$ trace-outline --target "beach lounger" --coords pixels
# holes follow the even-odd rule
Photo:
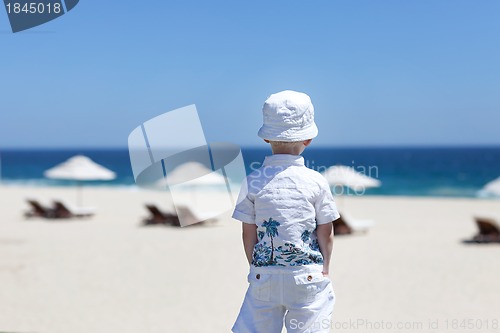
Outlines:
[[[472,239],[464,241],[466,243],[500,243],[500,225],[497,221],[495,217],[486,215],[479,215],[474,217],[475,223],[478,228],[478,232]]]
[[[374,220],[358,219],[354,219],[349,215],[342,212],[340,218],[333,222],[334,228],[334,235],[343,235],[350,234],[354,232],[367,232],[369,228],[371,228],[374,224]]]
[[[188,206],[176,205],[176,210],[178,214],[179,218],[183,223],[183,226],[197,225],[201,225],[207,222],[214,222],[217,220],[214,216],[213,212],[196,212]]]
[[[146,225],[165,224],[165,225],[169,224],[175,226],[180,226],[179,219],[177,215],[163,212],[154,204],[145,204],[146,209],[150,212],[150,216],[143,220],[143,224]]]
[[[79,218],[86,217],[92,217],[95,213],[95,207],[75,207],[67,203],[55,199],[54,204],[54,209],[56,218],[71,218],[75,217]]]
[[[334,231],[334,235],[344,235],[351,234],[352,232],[352,230],[347,224],[344,220],[342,216],[341,217],[334,221],[333,223]]]
[[[31,208],[32,209],[26,212],[25,212],[24,216],[27,218],[35,217],[50,218],[55,218],[56,216],[54,209],[43,206],[38,200],[32,199],[26,199],[27,202]]]

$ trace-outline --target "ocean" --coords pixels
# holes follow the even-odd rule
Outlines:
[[[500,147],[453,147],[431,148],[416,147],[378,148],[343,148],[309,147],[303,154],[307,166],[318,171],[322,171],[331,165],[342,164],[380,180],[383,186],[377,188],[367,189],[364,195],[394,195],[444,197],[477,197],[480,189],[488,182],[500,176]],[[27,150],[0,150],[0,168],[1,185],[16,184],[42,186],[71,186],[75,183],[71,181],[45,179],[42,172],[77,154],[86,155],[98,163],[114,171],[118,175],[115,180],[103,182],[99,181],[87,182],[89,186],[135,186],[127,149],[87,149]],[[241,148],[247,173],[259,166],[263,159],[270,151],[268,147],[261,148]]]

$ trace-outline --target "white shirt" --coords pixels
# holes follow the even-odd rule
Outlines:
[[[320,264],[324,261],[320,252],[316,234],[316,225],[332,222],[340,217],[335,204],[328,183],[321,174],[304,166],[304,158],[297,155],[278,154],[266,157],[262,166],[248,175],[240,193],[239,199],[232,217],[245,223],[257,224],[258,243],[254,246],[252,266],[297,266],[311,264]]]

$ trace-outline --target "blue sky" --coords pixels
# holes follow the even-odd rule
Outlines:
[[[320,132],[314,144],[339,146],[418,145],[500,145],[500,0],[425,0],[261,1],[183,1],[111,2],[82,0],[71,12],[42,26],[12,35],[5,10],[0,9],[0,36],[2,52],[0,66],[0,148],[33,147],[126,147],[128,134],[137,126],[156,115],[190,104],[196,104],[208,141],[228,141],[247,146],[262,144],[256,134],[261,122],[261,105],[269,94],[286,89],[302,90],[311,96],[316,110],[316,119]]]

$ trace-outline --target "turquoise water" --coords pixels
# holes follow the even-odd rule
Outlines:
[[[382,187],[366,190],[366,195],[396,195],[462,197],[474,197],[484,184],[500,176],[500,147],[424,148],[409,147],[405,148],[327,148],[309,147],[303,154],[308,166],[319,171],[336,164],[344,164],[382,181]],[[59,186],[74,185],[71,181],[52,180],[44,178],[43,172],[57,164],[76,154],[83,154],[117,173],[117,179],[107,182],[88,182],[90,186],[133,186],[134,182],[127,149],[66,149],[62,150],[0,150],[2,183]],[[259,166],[265,155],[271,151],[266,147],[261,148],[242,148],[247,172]]]

